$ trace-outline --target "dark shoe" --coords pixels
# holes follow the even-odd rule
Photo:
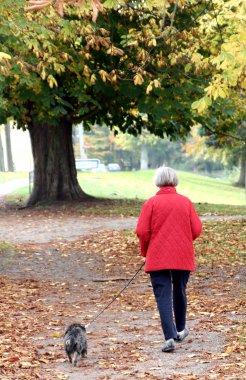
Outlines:
[[[174,350],[175,348],[175,346],[174,339],[168,339],[165,343],[162,349],[162,352],[170,352]]]
[[[186,328],[180,332],[177,333],[177,342],[182,342],[189,334],[189,330]]]

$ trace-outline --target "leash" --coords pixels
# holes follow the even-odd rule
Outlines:
[[[86,329],[100,317],[104,312],[124,291],[131,283],[144,266],[145,262],[143,263],[142,263],[138,270],[136,272],[133,276],[126,284],[123,288],[123,289],[119,291],[105,307],[93,318],[91,322],[85,325],[85,327]]]

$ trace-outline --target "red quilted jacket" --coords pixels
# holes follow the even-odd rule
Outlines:
[[[172,269],[194,271],[195,266],[193,241],[200,235],[202,229],[202,225],[200,220],[191,201],[187,197],[177,194],[176,189],[170,186],[167,186],[160,189],[157,194],[145,202],[142,208],[137,225],[136,232],[140,242],[141,255],[146,257],[145,270],[147,272],[156,271],[166,269]]]

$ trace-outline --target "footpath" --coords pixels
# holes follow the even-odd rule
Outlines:
[[[197,250],[206,255],[199,258],[197,270],[191,277],[188,289],[188,324],[191,334],[183,344],[178,345],[174,354],[163,354],[160,349],[163,343],[158,313],[147,275],[142,271],[127,289],[88,331],[88,358],[80,361],[77,369],[67,362],[63,347],[62,335],[67,325],[73,322],[88,323],[117,293],[133,275],[142,263],[136,238],[133,233],[137,222],[137,217],[97,217],[35,209],[11,210],[3,207],[0,211],[0,242],[4,242],[0,248],[0,318],[2,322],[0,354],[0,380],[136,380],[140,379],[155,380],[235,380],[242,379],[244,374],[243,354],[245,347],[241,341],[245,310],[242,294],[242,280],[245,275],[245,268],[240,258],[231,263],[231,248],[235,246],[240,250],[243,244],[238,237],[239,228],[244,228],[246,216],[222,216],[208,215],[200,217],[204,223],[204,231]],[[28,184],[26,180],[17,180],[0,186],[0,202],[6,194]],[[206,258],[211,254],[216,258],[216,266]],[[216,225],[217,221],[224,228],[222,233]]]
[[[61,214],[38,212],[39,211],[26,209],[18,212],[7,212],[2,214],[2,216],[0,211],[0,241],[4,241],[12,243],[47,243],[56,240],[63,240],[72,241],[84,236],[86,236],[100,231],[111,230],[120,230],[135,229],[137,222],[137,217],[99,217],[79,215],[74,216],[66,215],[65,217]],[[223,216],[207,215],[201,217],[201,221],[211,221],[242,220],[246,220],[246,215]]]
[[[245,312],[243,297],[242,279],[245,274],[245,266],[239,254],[243,249],[240,232],[244,227],[243,216],[204,216],[204,231],[196,249],[199,253],[197,271],[191,275],[188,288],[188,325],[191,335],[171,354],[162,354],[163,339],[157,310],[148,275],[141,271],[133,282],[88,330],[88,358],[81,360],[77,369],[68,364],[64,351],[62,337],[67,325],[74,322],[87,323],[120,291],[141,265],[143,259],[139,254],[139,245],[133,232],[138,218],[100,217],[91,217],[75,214],[26,209],[18,211],[0,209],[0,242],[4,242],[0,248],[0,307],[1,333],[0,358],[0,380],[137,380],[238,380],[243,378],[246,369],[243,363],[245,348],[241,339]]]
[[[0,185],[0,197],[2,197],[13,192],[18,189],[25,186],[28,186],[29,183],[27,179],[16,179]]]

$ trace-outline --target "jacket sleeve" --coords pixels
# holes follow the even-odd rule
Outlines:
[[[138,221],[136,229],[136,233],[139,239],[141,254],[144,257],[146,257],[147,252],[150,239],[151,235],[151,227],[152,207],[152,202],[146,201],[148,202],[145,202],[142,208]]]
[[[194,240],[199,237],[200,233],[201,235],[202,228],[202,224],[200,219],[192,203],[191,202],[190,217],[191,228],[193,239]]]

